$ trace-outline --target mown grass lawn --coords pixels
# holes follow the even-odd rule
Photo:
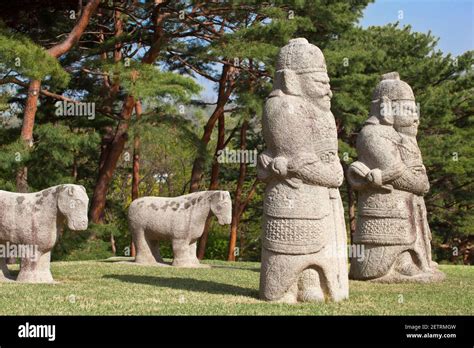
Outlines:
[[[214,266],[209,269],[180,269],[169,267],[152,267],[107,261],[52,262],[52,273],[58,283],[53,285],[39,284],[0,283],[0,315],[425,315],[474,315],[474,267],[444,265],[440,267],[448,276],[442,284],[377,284],[355,281],[350,281],[350,299],[339,303],[286,305],[267,303],[258,299],[259,274],[259,263],[210,261],[204,262]],[[12,270],[19,269],[13,265]]]

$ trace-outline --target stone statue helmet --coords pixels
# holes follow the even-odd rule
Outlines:
[[[400,80],[398,72],[393,72],[382,75],[381,80],[375,89],[372,98],[370,114],[371,118],[368,120],[373,120],[377,119],[381,124],[393,126],[398,132],[413,136],[416,136],[419,123],[419,114],[412,89],[406,82]]]
[[[231,198],[229,193],[224,191],[217,191],[211,195],[210,200],[210,206],[211,210],[217,218],[220,225],[230,224],[232,220],[232,203]]]
[[[305,38],[298,38],[290,40],[286,46],[282,47],[277,58],[274,86],[274,90],[278,89],[288,95],[300,96],[310,100],[313,103],[326,110],[330,110],[330,100],[332,96],[329,83],[324,55],[318,47],[309,43]]]
[[[86,230],[88,226],[88,206],[89,200],[84,186],[68,184],[67,185],[63,185],[59,188],[58,199],[58,209],[62,216],[66,219],[67,225],[70,230],[79,231]]]

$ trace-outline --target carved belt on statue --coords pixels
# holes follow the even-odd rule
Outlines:
[[[326,140],[319,141],[314,143],[313,147],[315,150],[316,155],[317,155],[321,162],[326,163],[332,163],[338,160],[338,147],[337,140],[332,140],[324,139]]]
[[[333,199],[340,199],[339,190],[303,184],[297,189],[282,183],[268,185],[264,205],[263,228],[262,242],[264,247],[275,252],[294,254],[301,254],[317,252],[325,245],[327,234],[331,233],[333,222],[331,215]]]
[[[372,208],[362,208],[361,211],[359,215],[361,216],[368,217],[389,218],[395,218],[408,219],[409,215],[406,211],[403,211],[394,209]]]
[[[281,218],[321,219],[330,214],[331,208],[331,204],[330,199],[334,197],[338,197],[336,193],[326,187],[310,185],[300,183],[297,188],[290,186],[284,182],[277,182],[275,181],[268,184],[266,191],[264,203],[264,213],[269,216]]]

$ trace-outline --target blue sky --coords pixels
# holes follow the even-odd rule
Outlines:
[[[432,35],[439,38],[438,46],[445,54],[450,53],[455,56],[463,53],[468,50],[474,50],[474,0],[377,0],[367,6],[359,23],[364,28],[374,25],[381,26],[399,21],[401,26],[411,25],[413,31],[428,33],[431,29]],[[205,100],[210,102],[216,100],[216,94],[213,89],[215,84],[210,82],[202,77],[198,77],[198,81],[204,88],[201,95]],[[398,18],[402,15],[401,19]]]
[[[358,24],[365,28],[372,25],[383,25],[399,21],[401,26],[410,24],[414,31],[427,33],[430,29],[434,36],[439,37],[438,47],[445,53],[450,53],[456,56],[468,50],[474,50],[474,0],[377,0],[365,9],[363,17]],[[398,19],[401,10],[404,18]]]

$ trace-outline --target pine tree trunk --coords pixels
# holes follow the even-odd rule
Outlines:
[[[109,152],[110,146],[114,138],[113,130],[112,127],[108,126],[109,127],[105,127],[105,132],[103,136],[102,135],[101,145],[101,149],[99,159],[99,163],[98,167],[99,171],[101,170],[104,165]]]
[[[235,213],[232,220],[231,228],[229,244],[228,256],[227,261],[235,261],[237,252],[236,247],[237,238],[239,221],[239,217]]]
[[[205,159],[199,153],[193,164],[191,177],[190,192],[191,193],[198,191],[203,176],[204,166]],[[224,111],[224,107],[225,103],[219,104],[219,103],[205,126],[204,133],[201,139],[202,146],[205,148],[210,141],[214,126],[216,121],[223,115]]]
[[[249,192],[245,201],[240,201],[239,209],[233,212],[233,218],[231,226],[231,235],[229,243],[229,252],[228,256],[232,256],[234,259],[228,261],[235,261],[236,251],[236,246],[237,236],[239,229],[239,225],[243,214],[248,204],[252,199],[256,191],[258,180],[256,179],[253,184]],[[238,254],[241,255],[242,247],[243,249],[244,242],[241,235],[240,242],[240,249]],[[236,214],[234,220],[234,213]],[[232,249],[232,254],[230,253]]]
[[[135,131],[133,149],[133,163],[132,186],[132,201],[139,198],[139,193],[140,171],[140,152],[141,142],[140,135],[137,129]],[[139,121],[141,116],[142,110],[142,106],[140,101],[137,101],[135,105],[136,119],[137,123]],[[133,242],[131,242],[130,249],[130,256],[135,257],[136,255],[136,250],[135,246]]]
[[[224,112],[225,106],[229,99],[234,87],[234,82],[232,78],[233,67],[224,64],[219,82],[218,97],[216,107],[213,113],[207,122],[204,128],[204,133],[201,139],[202,146],[206,148],[210,140],[215,124]],[[193,164],[191,178],[190,188],[189,192],[192,193],[198,191],[203,176],[204,164],[204,158],[199,153]]]
[[[190,188],[189,192],[191,193],[196,192],[199,190],[199,186],[202,178],[203,172],[204,161],[202,157],[198,156],[195,160],[193,164],[191,178]]]
[[[113,82],[109,82],[109,77],[104,76],[104,88],[105,92],[104,103],[104,110],[107,112],[112,112],[114,101],[120,89],[120,81],[114,78]],[[101,151],[99,159],[99,173],[103,170],[111,149],[112,144],[115,138],[112,127],[107,126],[101,142]],[[123,34],[123,22],[120,16],[120,11],[114,11],[114,37],[118,37]],[[115,45],[113,53],[114,62],[119,62],[122,58],[121,45],[118,41]],[[105,38],[101,27],[100,32],[100,42],[104,42]],[[101,59],[106,60],[108,59],[107,52],[101,53]],[[102,222],[103,218],[102,212],[100,219],[93,219],[93,222],[98,223]],[[92,239],[96,237],[94,232],[90,237]],[[111,245],[113,240],[111,235]],[[96,193],[96,187],[93,192]],[[113,244],[111,248],[114,248]]]
[[[228,261],[235,261],[236,251],[236,246],[238,230],[241,214],[241,198],[246,175],[247,164],[243,162],[240,163],[239,176],[235,193],[235,198],[232,215],[231,229],[230,234],[228,250]],[[242,125],[241,129],[240,140],[240,149],[245,151],[246,147],[246,139],[248,127],[248,122],[249,121],[245,120]]]
[[[132,201],[139,198],[139,186],[140,178],[139,174],[140,166],[140,150],[141,142],[140,135],[136,129],[134,137],[133,150],[133,156],[132,191]],[[141,104],[138,100],[135,106],[136,114],[136,120],[139,121],[141,113]]]
[[[209,186],[209,190],[217,190],[219,183],[219,177],[220,165],[217,159],[218,151],[224,149],[225,139],[225,117],[223,112],[218,121],[218,138],[213,164],[212,164],[210,185]],[[199,241],[197,256],[201,261],[204,258],[212,216],[210,213],[206,220],[203,233]]]
[[[105,207],[107,192],[115,170],[116,166],[125,146],[128,136],[129,121],[135,105],[135,99],[131,96],[127,96],[126,100],[123,107],[121,117],[122,120],[119,124],[113,140],[110,145],[108,151],[108,155],[103,164],[102,168],[100,169],[93,196],[90,211],[91,220],[95,223],[101,223],[103,220],[103,215]]]
[[[37,106],[41,85],[41,81],[37,80],[31,80],[28,91],[28,96],[26,102],[24,115],[22,127],[21,132],[21,137],[30,148],[33,142],[33,131]]]
[[[33,145],[33,132],[37,107],[38,100],[41,86],[41,81],[37,80],[32,80],[29,85],[28,92],[28,96],[26,102],[21,132],[21,138],[27,148],[31,149]],[[16,181],[16,188],[17,192],[28,192],[28,169],[26,166],[22,166],[17,170]]]

